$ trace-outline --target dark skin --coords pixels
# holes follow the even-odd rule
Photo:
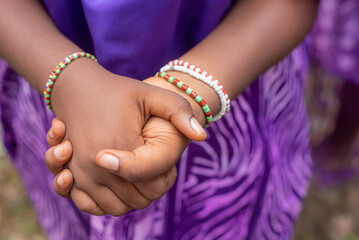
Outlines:
[[[107,213],[118,216],[134,208],[145,208],[154,198],[148,196],[160,176],[169,184],[164,184],[156,197],[167,191],[174,181],[174,164],[189,142],[189,138],[196,140],[204,140],[205,134],[192,125],[190,119],[193,114],[200,124],[204,125],[205,119],[201,109],[193,100],[173,86],[158,78],[150,78],[142,82],[112,74],[90,60],[82,59],[71,64],[61,75],[54,88],[52,99],[53,107],[58,118],[67,125],[65,140],[70,140],[73,148],[68,144],[60,164],[53,155],[53,148],[47,155],[47,164],[50,169],[60,169],[73,153],[69,166],[63,181],[67,187],[61,188],[55,184],[55,188],[65,196],[72,183],[72,174],[75,181],[70,194],[76,205],[85,211],[99,215]],[[318,2],[314,0],[246,0],[236,2],[221,24],[199,44],[185,54],[181,58],[201,67],[218,79],[227,91],[231,99],[235,98],[258,76],[289,53],[292,49],[300,43],[309,31],[315,18]],[[12,1],[0,0],[0,55],[17,71],[26,78],[35,89],[42,93],[49,72],[63,57],[80,49],[59,33],[39,3],[34,0],[22,0]],[[220,108],[220,103],[214,91],[209,87],[201,82],[181,73],[172,72],[171,75],[178,77],[198,92],[207,102],[213,113],[217,114]],[[103,166],[101,159],[105,151],[117,157],[118,161],[110,171],[96,165]],[[158,106],[158,95],[163,97],[161,103],[167,102],[180,107],[181,111],[174,117],[174,112],[167,114],[171,109],[165,105]],[[166,151],[170,139],[178,146],[173,153]],[[155,139],[145,151],[138,151],[146,145],[146,139]],[[57,137],[52,139],[55,144],[63,138],[59,132]],[[26,36],[28,41],[19,40],[19,32]],[[145,155],[150,158],[151,165],[144,164]],[[89,89],[85,91],[78,91],[84,84]],[[162,118],[150,119],[151,114]],[[33,46],[41,46],[36,52]],[[156,141],[164,137],[167,141]],[[120,191],[124,188],[129,190],[125,192]],[[18,14],[19,9],[25,13]],[[52,156],[54,161],[48,161]],[[8,19],[15,19],[9,23]]]
[[[55,114],[66,123],[69,128],[65,138],[72,143],[74,150],[71,161],[68,166],[74,174],[75,182],[71,195],[75,203],[80,209],[87,210],[88,205],[84,205],[82,199],[90,198],[95,199],[98,204],[94,207],[90,206],[90,210],[95,214],[101,214],[105,212],[115,216],[120,215],[132,208],[140,209],[145,207],[154,199],[148,199],[135,185],[112,173],[96,165],[96,153],[105,148],[114,148],[128,150],[133,150],[145,142],[141,134],[142,128],[152,115],[169,120],[189,138],[199,141],[204,139],[206,135],[201,126],[193,116],[193,112],[189,102],[177,94],[143,82],[110,73],[98,64],[88,59],[79,59],[64,70],[61,74],[52,93],[51,100]],[[62,59],[70,53],[82,50],[58,31],[40,3],[34,0],[19,0],[15,1],[1,1],[0,48],[0,55],[41,94],[50,70]],[[165,172],[159,172],[161,178],[166,179],[174,165]],[[153,179],[141,179],[149,184],[157,180]],[[26,41],[18,36],[27,36]],[[79,90],[86,85],[86,91]],[[7,19],[13,19],[10,23]],[[171,108],[176,105],[176,109]]]

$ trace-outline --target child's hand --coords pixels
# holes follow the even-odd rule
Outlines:
[[[76,69],[69,66],[57,82],[51,97],[53,108],[59,119],[63,120],[67,127],[65,140],[70,140],[73,147],[72,161],[69,161],[68,166],[74,177],[74,187],[71,193],[74,202],[81,189],[94,199],[103,211],[112,215],[120,215],[132,208],[140,208],[148,204],[148,199],[142,196],[135,198],[128,197],[136,194],[137,189],[114,173],[119,173],[122,177],[131,179],[131,181],[142,180],[135,177],[142,172],[133,172],[135,174],[124,176],[131,171],[124,168],[133,155],[123,152],[119,153],[119,162],[112,155],[95,156],[102,149],[111,148],[131,151],[145,143],[146,139],[142,137],[141,132],[143,127],[151,115],[155,115],[171,121],[183,133],[195,140],[201,140],[205,139],[205,133],[194,118],[191,106],[186,100],[176,93],[138,81],[109,73],[97,64],[78,61]],[[96,160],[98,164],[105,165],[114,170],[112,173],[96,165]],[[157,174],[167,170],[167,166],[159,166]],[[133,168],[134,171],[139,171],[141,168]],[[129,206],[125,203],[134,203]]]
[[[154,200],[159,198],[173,186],[177,175],[175,164],[189,142],[189,139],[185,137],[169,122],[160,118],[155,117],[151,117],[145,126],[142,133],[146,140],[144,145],[134,150],[133,153],[116,150],[104,150],[99,153],[96,162],[101,166],[99,159],[103,153],[109,153],[115,156],[129,155],[129,159],[121,165],[121,172],[114,172],[120,176],[124,176],[126,180],[139,180],[132,183],[138,190],[137,193],[126,192],[130,196],[117,196],[120,198],[126,197],[129,199],[135,199],[142,195],[149,200],[148,204]],[[60,195],[66,197],[70,197],[70,192],[76,205],[83,211],[98,215],[105,214],[91,197],[83,191],[75,190],[76,195],[71,191],[73,183],[72,172],[67,169],[63,170],[64,164],[69,161],[72,153],[71,143],[67,142],[60,143],[65,133],[65,126],[60,120],[54,120],[52,128],[48,131],[47,140],[51,148],[46,152],[45,159],[46,164],[50,171],[56,175],[54,182],[54,189]],[[63,152],[63,157],[57,157],[55,153],[58,146]],[[131,205],[131,202],[126,202],[127,205]],[[124,189],[125,194],[127,189]]]

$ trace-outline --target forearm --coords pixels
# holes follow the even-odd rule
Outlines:
[[[0,57],[7,61],[11,67],[21,75],[41,94],[44,90],[46,82],[51,71],[58,63],[62,59],[72,53],[80,50],[78,47],[60,33],[46,12],[44,8],[38,0],[0,0]]]
[[[303,0],[299,1],[293,0],[243,0],[236,3],[225,18],[215,30],[196,46],[180,58],[185,60],[207,71],[220,81],[228,93],[231,99],[235,98],[254,80],[268,68],[276,63],[285,56],[301,42],[310,30],[315,18],[318,3],[314,0]],[[218,98],[214,91],[201,82],[183,74],[173,72],[169,73],[180,78],[198,92],[208,103],[215,115],[221,107]],[[204,122],[203,113],[197,115],[202,117],[202,122]]]

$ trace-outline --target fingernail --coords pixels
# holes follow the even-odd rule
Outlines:
[[[52,127],[49,131],[49,137],[53,139],[55,136],[54,131],[53,133],[53,129]]]
[[[54,153],[55,157],[61,159],[65,157],[64,147],[65,146],[61,145],[59,146],[54,149]]]
[[[206,134],[204,130],[197,120],[193,117],[192,117],[190,121],[190,124],[193,130],[198,134],[203,135],[201,134]]]
[[[65,182],[64,177],[64,173],[62,173],[57,179],[57,184],[61,186],[64,185]]]
[[[117,159],[114,155],[108,154],[103,154],[99,159],[98,164],[102,167],[107,168],[107,169],[115,171],[118,170],[119,162],[118,157]]]

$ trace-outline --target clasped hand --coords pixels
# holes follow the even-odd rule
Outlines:
[[[176,178],[176,168],[175,164],[191,140],[201,141],[205,139],[206,134],[194,118],[192,109],[188,101],[176,93],[150,84],[112,74],[104,70],[99,69],[90,74],[81,77],[86,79],[86,90],[76,88],[82,85],[77,82],[75,86],[69,87],[60,86],[53,106],[58,118],[53,121],[53,125],[48,134],[47,139],[51,148],[46,152],[45,162],[50,171],[57,176],[54,181],[55,191],[62,196],[71,198],[80,210],[96,215],[109,214],[115,216],[119,216],[133,209],[142,209],[146,207],[154,200],[159,198],[173,186]]]

